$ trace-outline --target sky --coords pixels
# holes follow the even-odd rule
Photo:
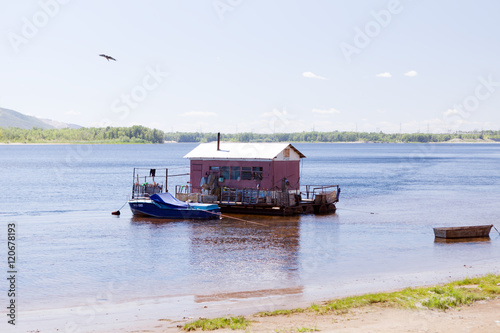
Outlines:
[[[478,130],[500,130],[500,2],[493,0],[464,1],[458,0],[361,0],[357,1],[323,0],[193,0],[189,1],[161,0],[127,1],[63,0],[15,1],[0,0],[0,106],[30,115],[86,126],[123,126],[142,125],[167,131],[240,132],[270,133],[312,131],[346,131],[398,133],[442,133]],[[105,54],[117,59],[108,61],[99,54]]]

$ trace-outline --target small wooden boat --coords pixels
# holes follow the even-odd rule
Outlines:
[[[488,236],[484,237],[480,237],[460,238],[441,238],[435,237],[434,242],[435,243],[444,243],[448,244],[453,243],[486,243],[491,241],[491,238]]]
[[[449,239],[464,238],[485,237],[489,237],[490,230],[494,225],[480,225],[476,226],[472,226],[450,227],[446,227],[434,228],[434,233],[436,238],[442,238]]]

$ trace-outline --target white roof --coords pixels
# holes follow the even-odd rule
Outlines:
[[[290,148],[298,155],[298,159],[305,157],[304,155],[289,143],[244,143],[222,142],[220,144],[220,150],[217,150],[217,142],[212,142],[200,144],[183,158],[196,159],[239,159],[246,160],[250,159],[265,160],[272,160],[278,156],[285,148]]]

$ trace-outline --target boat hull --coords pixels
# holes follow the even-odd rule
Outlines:
[[[488,237],[491,229],[493,225],[482,225],[478,226],[474,226],[452,227],[434,228],[434,233],[436,238],[452,239],[463,238],[486,237]]]
[[[187,208],[173,208],[153,202],[152,200],[130,200],[129,205],[131,210],[134,215],[138,215],[169,219],[210,219],[219,218],[220,214],[219,208],[215,205],[205,205],[199,204],[191,206]]]

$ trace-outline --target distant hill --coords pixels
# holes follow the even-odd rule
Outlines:
[[[78,129],[82,127],[82,126],[74,124],[69,123],[65,123],[56,121],[49,119],[36,118],[34,119],[38,119],[42,121],[56,129],[67,128]]]
[[[0,127],[8,128],[9,127],[16,127],[26,129],[30,129],[34,127],[45,129],[75,128],[81,128],[81,126],[73,124],[69,124],[51,120],[49,119],[42,119],[31,116],[25,115],[19,112],[4,108],[0,108]]]

